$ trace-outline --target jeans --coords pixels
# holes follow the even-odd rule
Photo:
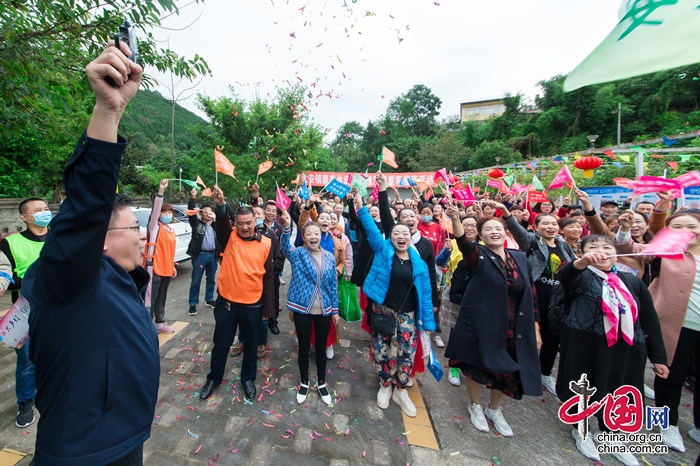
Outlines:
[[[30,341],[28,340],[20,349],[15,349],[17,356],[15,380],[16,388],[16,393],[18,404],[19,404],[35,399],[36,389],[34,374],[34,367],[29,358],[29,347]]]
[[[214,292],[216,283],[215,281],[216,277],[217,265],[215,253],[211,252],[201,252],[198,256],[192,260],[192,274],[189,295],[189,306],[196,305],[199,303],[200,286],[202,277],[206,271],[206,283],[205,302],[209,302],[214,301]]]
[[[259,345],[268,345],[268,323],[262,319],[260,320],[259,337]],[[239,330],[239,334],[238,338],[241,344],[244,344],[245,334],[246,333],[242,325]]]
[[[325,348],[332,321],[332,316],[294,313],[294,323],[297,334],[299,347],[298,361],[302,383],[308,384],[309,378],[309,354],[311,343],[311,333],[312,325],[314,325],[315,334],[316,360],[318,382],[319,386],[325,382],[326,368],[327,359],[325,352],[321,349]]]
[[[262,306],[246,306],[229,303],[219,295],[214,308],[215,326],[213,341],[214,345],[212,349],[211,364],[211,370],[207,377],[218,385],[222,382],[228,357],[229,350],[234,341],[237,328],[239,324],[247,337],[243,345],[244,349],[240,381],[244,382],[250,380],[254,381],[256,377],[257,365],[257,348],[259,344],[259,338],[260,322],[262,322]]]

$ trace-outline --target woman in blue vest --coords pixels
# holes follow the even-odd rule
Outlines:
[[[523,395],[541,396],[540,366],[537,352],[541,343],[531,275],[525,253],[503,248],[506,237],[506,225],[502,219],[495,217],[481,217],[477,223],[477,231],[484,245],[476,245],[467,239],[461,223],[457,208],[452,204],[446,211],[452,220],[454,234],[458,247],[462,252],[468,280],[458,317],[445,352],[451,367],[459,367],[466,377],[466,384],[471,402],[468,410],[472,424],[480,431],[489,432],[489,426],[486,417],[492,421],[496,430],[503,436],[510,437],[514,434],[502,414],[501,402],[506,395],[514,399],[521,399]],[[483,384],[491,389],[490,403],[485,412],[478,402]]]
[[[428,331],[435,330],[429,272],[428,267],[412,244],[410,228],[403,224],[395,224],[385,240],[365,205],[357,213],[367,235],[368,242],[375,254],[363,288],[366,294],[374,303],[372,311],[369,315],[371,335],[371,350],[380,381],[380,386],[377,397],[377,405],[383,409],[388,408],[390,399],[397,403],[408,417],[416,417],[417,411],[405,389],[409,382],[421,328]],[[360,195],[355,196],[355,205],[362,205]],[[392,393],[392,379],[396,379],[397,389]]]
[[[281,238],[284,255],[292,264],[292,276],[287,295],[287,306],[291,311],[298,339],[299,349],[298,359],[301,381],[296,398],[299,404],[306,402],[309,390],[309,357],[313,326],[316,348],[321,348],[325,346],[332,325],[338,325],[338,291],[335,259],[332,253],[322,247],[322,229],[316,222],[306,222],[301,229],[304,246],[296,248],[292,246],[290,238],[292,220],[288,212],[284,211],[282,217],[285,224]],[[322,401],[329,406],[333,402],[325,380],[327,357],[320,351],[316,351],[316,360],[318,383],[318,391]]]

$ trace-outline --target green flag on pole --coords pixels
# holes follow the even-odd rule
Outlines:
[[[541,182],[535,174],[533,177],[532,183],[531,183],[533,188],[538,191],[543,191],[544,189],[544,187]]]
[[[614,81],[700,62],[700,48],[697,44],[697,35],[700,30],[700,2],[696,0],[623,0],[618,13],[620,21],[602,43],[571,72],[564,83],[564,91],[568,92],[589,85]]]

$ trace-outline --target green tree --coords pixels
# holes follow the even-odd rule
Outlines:
[[[521,160],[521,154],[506,146],[504,142],[500,141],[486,141],[477,148],[469,159],[469,168],[474,169],[517,162]]]
[[[425,139],[421,141],[417,154],[409,159],[408,167],[411,171],[420,172],[437,170],[445,167],[449,170],[458,171],[467,170],[470,153],[470,149],[461,144],[458,136],[455,132],[444,130],[439,133],[436,138]]]
[[[414,86],[406,93],[392,100],[389,105],[387,111],[387,116],[394,121],[397,122],[400,127],[404,128],[407,134],[413,136],[428,136],[434,134],[437,124],[436,118],[439,112],[442,102],[439,98],[432,93],[431,89],[424,85],[420,84]]]

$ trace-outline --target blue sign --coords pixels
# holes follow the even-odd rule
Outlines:
[[[348,194],[351,188],[350,187],[335,179],[332,179],[323,189],[336,195],[342,199]]]

